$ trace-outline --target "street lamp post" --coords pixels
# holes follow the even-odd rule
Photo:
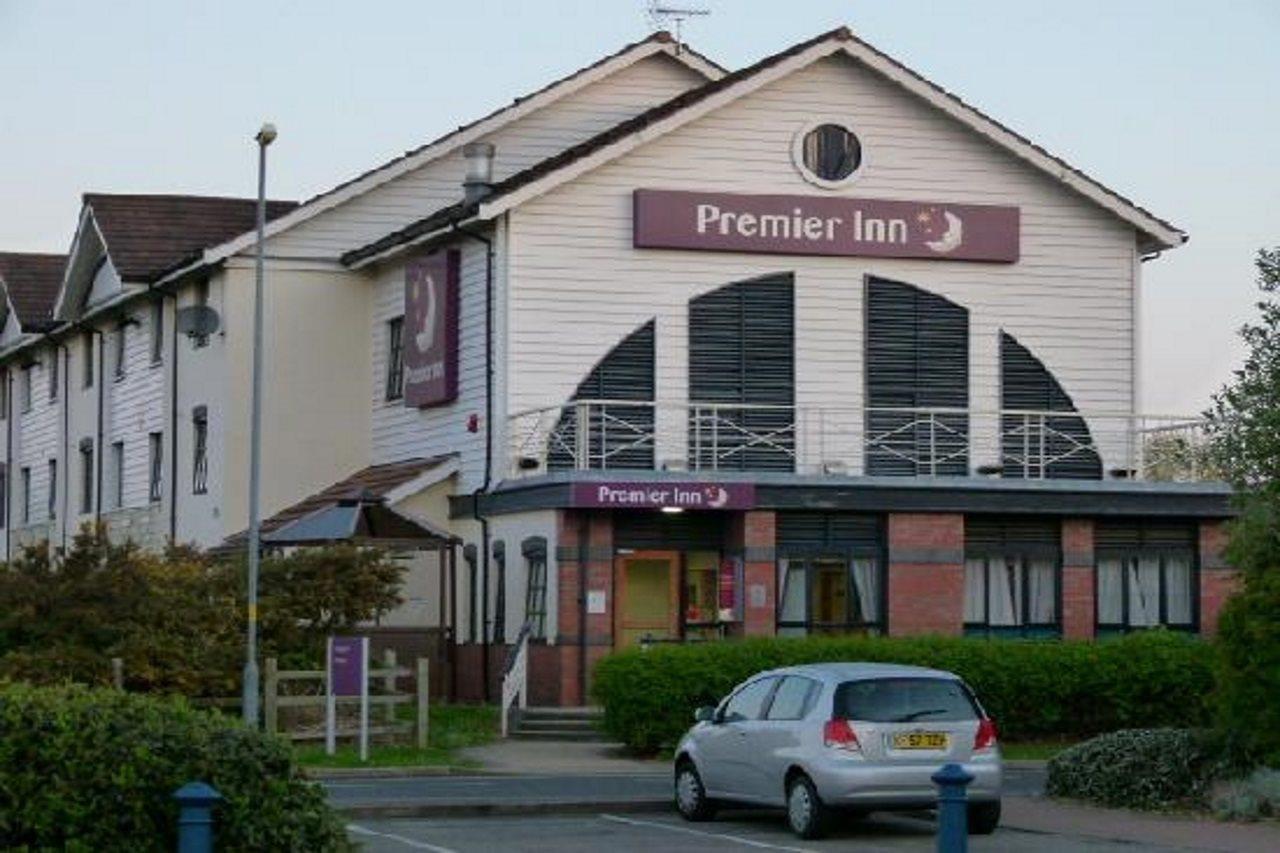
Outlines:
[[[247,636],[243,683],[242,709],[244,722],[255,729],[259,723],[259,669],[257,659],[258,607],[258,587],[260,552],[260,521],[259,494],[261,443],[261,400],[263,344],[264,236],[266,214],[265,181],[267,148],[277,136],[274,124],[264,123],[255,138],[259,147],[258,188],[256,219],[257,237],[255,274],[250,445],[247,605]]]

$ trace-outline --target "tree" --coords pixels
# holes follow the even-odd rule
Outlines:
[[[1218,684],[1219,723],[1234,744],[1252,759],[1280,765],[1280,646],[1280,250],[1259,250],[1256,263],[1262,298],[1257,304],[1261,317],[1240,330],[1248,350],[1243,366],[1236,371],[1230,384],[1214,396],[1212,409],[1206,413],[1214,461],[1236,487],[1239,516],[1232,524],[1227,559],[1243,573],[1243,589],[1224,606],[1219,629],[1220,662]]]

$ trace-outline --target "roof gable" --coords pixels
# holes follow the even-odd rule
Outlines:
[[[343,262],[356,267],[429,238],[434,232],[454,222],[472,218],[489,219],[737,99],[824,58],[844,54],[947,115],[1134,227],[1143,237],[1144,250],[1172,248],[1186,241],[1185,233],[1118,194],[924,78],[854,36],[845,28],[838,28],[656,106],[495,185],[491,194],[477,204],[455,204],[343,256]]]
[[[513,101],[481,118],[462,126],[381,165],[302,202],[297,209],[271,223],[266,230],[269,238],[282,233],[462,148],[466,144],[497,132],[521,118],[563,99],[650,57],[666,56],[708,80],[718,79],[726,73],[725,69],[684,44],[677,44],[669,32],[659,31],[641,41],[626,45],[618,51]],[[202,263],[212,263],[242,251],[253,243],[254,234],[245,232],[205,252]]]
[[[67,259],[66,255],[34,253],[0,253],[0,281],[3,285],[7,301],[24,331],[42,330],[52,324],[54,307],[61,284]]]

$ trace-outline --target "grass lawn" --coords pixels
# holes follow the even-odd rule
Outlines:
[[[491,706],[437,705],[429,709],[429,743],[426,749],[419,749],[412,744],[370,743],[368,763],[360,763],[357,745],[348,741],[340,742],[334,756],[326,755],[323,743],[311,743],[294,747],[299,764],[309,767],[349,767],[470,766],[456,755],[461,748],[487,743],[496,736],[498,727],[497,708]],[[413,719],[414,708],[400,707],[401,718]]]

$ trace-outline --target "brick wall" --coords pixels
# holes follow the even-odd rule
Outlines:
[[[1220,611],[1227,599],[1236,591],[1240,583],[1239,573],[1226,563],[1225,552],[1228,536],[1226,521],[1201,521],[1199,529],[1200,568],[1200,631],[1205,636],[1216,635]]]
[[[558,610],[557,643],[530,660],[531,699],[538,697],[537,704],[582,705],[589,702],[590,675],[596,661],[613,650],[614,581],[612,519],[608,512],[566,511],[559,512],[556,563],[558,586]],[[582,684],[581,637],[580,624],[584,591],[581,587],[582,525],[587,524],[586,563],[586,591],[604,592],[605,613],[587,615],[586,637],[587,651],[587,684]]]
[[[895,636],[918,634],[960,635],[963,631],[964,571],[964,516],[957,514],[925,513],[894,513],[888,518],[888,633]]]
[[[1086,639],[1094,637],[1096,628],[1094,553],[1094,526],[1091,519],[1067,519],[1062,522],[1061,532],[1063,559],[1062,588],[1062,614],[1063,636],[1068,639]]]
[[[776,545],[776,514],[772,511],[748,511],[737,517],[732,527],[733,550],[741,550],[744,562],[744,587],[742,591],[744,604],[743,633],[747,636],[773,636],[776,632],[776,613],[777,577],[775,549]]]

